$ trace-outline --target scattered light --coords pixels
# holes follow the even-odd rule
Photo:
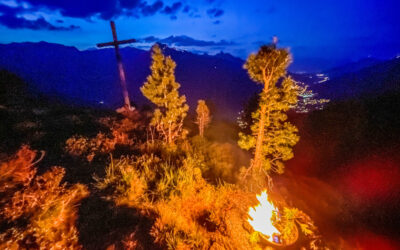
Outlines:
[[[322,80],[318,81],[318,83],[322,83],[328,81],[329,79],[328,75],[327,77],[326,75]]]

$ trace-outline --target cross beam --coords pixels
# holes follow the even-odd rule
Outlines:
[[[122,40],[117,42],[117,47],[119,45],[133,43],[137,42],[137,40],[135,39],[130,39],[126,40]],[[102,48],[102,47],[115,46],[116,44],[115,42],[109,42],[107,43],[101,43],[97,44],[97,47]]]
[[[116,29],[114,21],[110,21],[111,28],[113,37],[113,42],[101,43],[97,44],[97,47],[101,48],[103,47],[114,46],[115,50],[118,67],[120,79],[124,100],[125,106],[128,110],[132,110],[130,103],[129,95],[127,89],[126,78],[121,56],[119,49],[119,45],[133,43],[137,41],[135,39],[131,39],[118,41],[117,36]]]

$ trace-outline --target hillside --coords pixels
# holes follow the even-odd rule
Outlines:
[[[339,76],[337,75],[328,81],[320,85],[315,85],[314,90],[321,95],[320,96],[328,98],[332,100],[340,100],[349,99],[366,95],[374,95],[383,94],[384,92],[398,90],[400,87],[400,58],[396,58],[394,59],[374,64],[375,65],[362,68],[353,72],[345,73]]]
[[[332,241],[344,240],[345,244],[362,243],[366,234],[386,244],[395,244],[398,237],[397,227],[399,199],[397,179],[400,175],[398,170],[399,120],[394,114],[398,113],[399,92],[372,98],[367,98],[329,104],[325,110],[299,115],[291,118],[299,128],[301,138],[300,142],[295,148],[295,158],[287,163],[287,174],[276,178],[275,189],[291,204],[310,214],[327,240]],[[16,76],[3,71],[0,74],[0,82],[4,87],[0,93],[0,113],[2,121],[8,121],[0,125],[0,150],[9,154],[16,151],[21,144],[29,144],[34,149],[46,151],[46,156],[38,166],[41,172],[56,164],[66,169],[65,180],[72,184],[78,182],[90,186],[91,195],[82,202],[79,211],[79,219],[77,223],[80,241],[86,249],[98,249],[104,246],[126,242],[129,235],[138,227],[145,229],[134,234],[138,243],[155,248],[147,231],[152,222],[141,215],[134,209],[116,206],[101,196],[107,195],[108,190],[98,190],[93,176],[105,176],[105,167],[111,161],[107,154],[97,152],[93,160],[86,155],[69,155],[67,148],[72,137],[78,145],[83,140],[105,140],[100,134],[106,134],[108,139],[113,139],[114,128],[102,122],[104,117],[118,124],[125,120],[117,114],[96,109],[82,108],[56,103],[41,96],[33,96],[27,92],[25,83]],[[208,163],[215,172],[205,172],[205,176],[222,175],[227,181],[238,171],[238,167],[248,164],[248,155],[238,149],[234,138],[238,131],[234,131],[228,142],[213,142],[203,149],[212,157]],[[133,157],[141,156],[140,141],[146,136],[141,126],[134,125],[129,132],[130,139],[135,139],[135,144],[121,145],[112,149],[112,154],[117,160],[120,155],[129,154]],[[208,139],[228,132],[225,130],[215,131],[222,126],[214,121],[207,134]],[[325,201],[321,207],[321,200]],[[361,227],[364,231],[358,232]]]
[[[16,43],[0,45],[0,69],[5,69],[18,75],[28,83],[30,88],[49,97],[56,97],[66,102],[114,109],[122,106],[122,99],[114,53],[113,49],[90,50],[80,51],[73,47],[68,47],[63,45],[41,42],[39,43]],[[180,92],[186,95],[192,114],[198,99],[205,99],[210,106],[214,117],[233,121],[246,102],[259,90],[258,86],[251,81],[243,68],[244,60],[222,52],[213,56],[207,55],[200,55],[180,50],[176,50],[163,45],[163,52],[171,57],[177,62],[176,77],[181,86]],[[319,74],[307,73],[300,74],[289,73],[296,80],[306,83],[320,97],[332,100],[341,100],[373,93],[381,93],[398,88],[400,80],[400,59],[384,61],[369,58],[331,69]],[[121,51],[126,71],[129,91],[132,99],[136,105],[141,106],[148,103],[139,90],[149,73],[150,57],[149,51],[139,49],[131,47],[124,47]]]
[[[73,47],[68,47],[61,45],[41,42],[39,43],[16,43],[4,45],[0,45],[0,68],[16,73],[29,83],[31,87],[48,95],[58,96],[76,103],[93,104],[103,103],[105,107],[117,108],[122,104],[114,50],[110,49],[80,51]],[[243,61],[230,55],[221,53],[214,56],[198,55],[183,51],[179,51],[163,46],[164,53],[173,57],[177,64],[176,75],[177,80],[181,85],[181,92],[187,96],[188,102],[193,111],[198,99],[205,99],[210,103],[213,110],[224,118],[235,116],[249,97],[257,91],[257,87],[248,77],[246,72],[242,69]],[[149,73],[150,57],[149,52],[131,47],[125,47],[121,51],[126,71],[130,94],[135,103],[141,105],[145,103],[144,98],[139,89]]]
[[[348,73],[353,73],[361,70],[365,68],[371,67],[378,64],[383,62],[383,60],[381,60],[374,58],[369,58],[369,57],[357,61],[338,66],[324,71],[324,73],[328,75],[332,78],[340,77],[341,76]]]

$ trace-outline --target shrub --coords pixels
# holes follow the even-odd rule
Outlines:
[[[241,153],[237,147],[237,146],[229,143],[211,142],[203,138],[197,136],[192,139],[192,147],[189,153],[195,158],[201,161],[198,165],[201,169],[205,177],[213,182],[224,181],[231,183],[235,183],[237,181],[238,171],[240,165],[244,161],[240,159]]]
[[[36,156],[36,152],[32,151],[28,146],[22,146],[20,150],[8,161],[0,163],[0,192],[4,192],[15,187],[19,185],[27,186],[33,178],[36,172],[33,162]]]
[[[31,178],[36,170],[32,168],[36,152],[31,150],[27,147],[23,147],[14,158],[7,162],[0,165],[1,172],[6,165],[12,169],[16,169],[8,176],[5,186],[2,187],[8,194],[2,198],[1,214],[5,223],[10,226],[5,231],[0,233],[0,248],[5,249],[35,248],[48,249],[79,249],[78,236],[78,232],[75,226],[75,222],[77,218],[77,204],[88,195],[88,191],[85,185],[78,184],[68,187],[61,182],[65,173],[64,169],[60,167],[55,167],[41,175]],[[20,188],[13,188],[19,182],[23,184]]]
[[[93,138],[89,138],[82,136],[75,135],[67,140],[65,147],[65,151],[71,155],[77,157],[85,157],[90,163],[96,155],[102,155],[110,153],[114,151],[117,145],[128,146],[132,146],[134,141],[132,137],[132,132],[140,126],[140,122],[135,122],[127,118],[120,120],[113,119],[109,118],[103,118],[99,121],[110,129],[108,133],[104,133],[100,132]]]
[[[158,162],[158,158],[152,155],[143,155],[143,156],[134,158],[124,157],[117,161],[111,160],[110,164],[106,169],[106,176],[102,179],[95,176],[96,183],[96,187],[101,190],[105,190],[109,198],[114,198],[115,202],[120,205],[123,204],[129,204],[132,206],[137,206],[140,202],[144,202],[147,198],[145,192],[148,182],[149,184],[154,177],[154,173],[151,169],[154,163]],[[141,168],[141,171],[138,169]]]
[[[172,161],[163,159],[151,154],[145,154],[139,157],[125,157],[110,164],[106,170],[106,175],[103,179],[97,178],[97,187],[105,193],[107,198],[114,200],[116,204],[136,208],[142,215],[147,216],[154,222],[150,234],[154,237],[154,241],[164,247],[176,249],[211,248],[218,249],[232,248],[237,249],[250,247],[248,239],[249,233],[243,228],[243,224],[246,220],[248,204],[251,203],[251,194],[241,191],[233,185],[222,184],[217,186],[212,185],[203,178],[201,170],[197,167],[199,160],[190,156],[178,157]]]

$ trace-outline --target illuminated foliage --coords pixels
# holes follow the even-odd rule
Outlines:
[[[202,138],[204,135],[204,131],[208,126],[211,121],[210,113],[208,108],[204,100],[198,100],[198,105],[196,109],[197,117],[196,123],[198,124],[199,130],[199,134]]]
[[[122,241],[124,249],[128,250],[141,249],[137,246],[139,246],[139,243],[137,239],[135,238],[136,232],[133,232],[125,237],[123,241]]]
[[[137,209],[143,216],[147,216],[154,221],[150,234],[154,237],[154,241],[161,246],[173,249],[251,249],[251,244],[248,240],[248,233],[243,227],[243,221],[245,221],[248,204],[252,202],[250,194],[242,191],[233,185],[212,185],[205,180],[199,167],[203,163],[199,160],[183,153],[179,155],[162,155],[146,154],[135,157],[124,157],[110,164],[106,170],[105,178],[97,178],[97,187],[107,194],[106,198],[114,200],[117,205],[131,207]],[[170,158],[174,157],[174,161],[164,160]]]
[[[65,150],[67,152],[71,155],[74,156],[86,157],[87,161],[91,162],[96,155],[102,154],[106,154],[110,153],[114,151],[117,145],[129,146],[133,146],[133,140],[130,135],[133,130],[137,129],[139,123],[131,120],[127,118],[120,121],[116,121],[111,119],[102,119],[101,122],[105,125],[110,128],[110,132],[106,134],[106,133],[99,132],[94,138],[89,138],[82,136],[77,135],[70,138],[66,141]]]
[[[198,167],[202,170],[203,176],[211,182],[217,182],[221,180],[230,183],[235,183],[237,180],[237,171],[240,167],[241,160],[239,154],[239,149],[234,145],[230,143],[213,142],[201,137],[196,136],[191,139],[191,143],[190,156],[198,160]]]
[[[141,90],[144,96],[157,106],[152,120],[151,125],[155,127],[162,137],[165,142],[171,145],[179,138],[186,136],[187,132],[183,127],[183,122],[189,108],[186,104],[186,96],[180,96],[178,90],[180,88],[180,84],[176,82],[174,73],[176,64],[169,56],[165,57],[157,44],[152,47],[152,57],[151,74],[141,88]]]
[[[34,178],[20,178],[22,172],[32,174],[33,161],[37,153],[24,146],[17,154],[15,158],[6,163],[1,163],[1,169],[5,166],[12,166],[23,171],[15,171],[8,177],[15,177],[7,179],[10,182],[20,182],[23,186],[17,189],[11,188],[13,186],[2,183],[5,194],[2,198],[1,203],[1,214],[4,219],[2,223],[6,222],[10,227],[0,234],[0,249],[34,249],[38,248],[43,249],[81,249],[78,240],[78,232],[75,226],[77,215],[77,204],[89,194],[86,186],[80,184],[76,184],[69,187],[61,183],[65,173],[64,169],[59,167],[55,167],[41,175],[39,175]],[[21,225],[21,221],[26,222]]]
[[[282,220],[279,224],[282,235],[282,239],[285,241],[290,242],[292,238],[295,233],[293,231],[295,227],[298,227],[301,233],[309,239],[309,248],[314,250],[321,249],[329,249],[325,242],[322,240],[317,228],[311,218],[306,214],[302,211],[296,208],[284,207],[282,214]]]
[[[15,156],[8,161],[0,163],[0,192],[4,192],[8,190],[12,189],[20,185],[27,186],[31,181],[35,175],[36,171],[33,162],[37,154],[27,146],[22,146]]]
[[[296,127],[288,122],[286,112],[297,103],[299,89],[294,81],[286,74],[286,70],[291,60],[289,52],[285,49],[278,49],[273,45],[261,47],[257,54],[250,55],[244,66],[252,80],[259,84],[263,84],[263,89],[259,97],[259,108],[252,114],[253,124],[251,127],[251,134],[240,133],[239,146],[247,150],[254,150],[254,157],[250,167],[245,174],[246,176],[250,171],[253,177],[258,176],[264,172],[267,174],[271,172],[283,173],[284,169],[283,161],[290,160],[293,156],[292,147],[296,144],[299,139]]]

